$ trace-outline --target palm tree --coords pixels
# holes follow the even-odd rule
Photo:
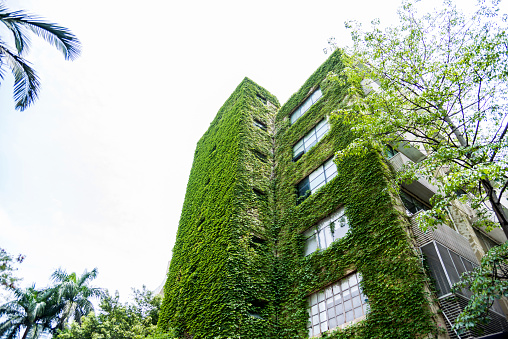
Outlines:
[[[54,302],[53,295],[54,291],[50,289],[42,290],[37,290],[33,286],[25,289],[15,288],[11,289],[16,299],[0,306],[0,317],[4,319],[0,324],[0,338],[9,339],[19,338],[19,334],[24,330],[22,339],[35,339],[44,331],[51,332],[51,322],[58,313],[59,308]]]
[[[3,80],[5,73],[5,67],[9,68],[14,76],[14,91],[15,109],[22,111],[31,105],[37,99],[40,83],[35,71],[24,57],[29,48],[30,42],[28,33],[30,31],[45,40],[63,53],[66,60],[74,60],[79,54],[81,49],[81,45],[77,37],[66,28],[60,26],[54,23],[47,22],[39,17],[29,14],[23,11],[9,11],[0,1],[0,22],[6,26],[14,39],[15,47],[15,51],[10,48],[0,36],[0,81]]]
[[[52,275],[52,279],[56,284],[55,288],[57,301],[61,308],[55,329],[63,329],[66,322],[73,320],[81,325],[81,318],[94,310],[93,303],[89,300],[92,298],[103,298],[105,294],[101,288],[91,287],[89,285],[90,281],[96,278],[98,273],[97,268],[92,269],[89,273],[86,269],[83,274],[78,277],[76,273],[67,274],[66,270],[58,269]]]

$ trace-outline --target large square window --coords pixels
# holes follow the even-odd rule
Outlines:
[[[367,299],[360,287],[361,276],[357,273],[353,273],[320,291],[314,293],[308,297],[308,308],[309,320],[308,325],[309,337],[319,336],[325,332],[348,323],[360,320],[365,316],[368,311]]]

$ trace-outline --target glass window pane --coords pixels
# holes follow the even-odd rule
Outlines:
[[[311,99],[312,97],[312,102],[315,103],[322,95],[322,91],[319,89],[318,89],[312,94]]]
[[[321,166],[318,168],[313,172],[309,175],[309,180],[310,182],[314,181],[314,179],[318,177],[323,175],[323,166]]]
[[[347,312],[351,310],[352,310],[353,306],[352,305],[352,300],[346,300],[348,301],[344,301],[344,310]]]
[[[441,296],[450,293],[450,286],[448,281],[446,277],[444,269],[440,261],[436,250],[433,243],[431,243],[421,248],[423,253],[426,257],[429,267],[431,275],[435,282],[436,286],[435,286],[438,292],[438,296]]]
[[[313,306],[312,306],[311,310],[313,315],[315,315],[319,313],[318,310],[318,306],[317,304]]]
[[[337,327],[337,324],[335,316],[334,318],[329,318],[329,329],[333,329],[333,328]]]
[[[313,193],[315,191],[325,184],[325,180],[324,173],[320,172],[318,176],[315,176],[313,180],[310,180],[310,188]]]
[[[332,286],[328,286],[330,287],[327,287],[325,291],[326,297],[328,299],[332,298],[333,297],[333,293]]]
[[[313,325],[318,324],[319,324],[319,315],[317,314],[313,316],[312,321]]]
[[[350,322],[354,320],[353,312],[352,310],[348,312],[346,312],[346,314],[345,321],[348,322]]]
[[[304,138],[303,141],[307,150],[309,148],[312,147],[309,145],[317,142],[316,134],[315,136],[314,130],[312,130],[311,133],[307,134]]]
[[[355,319],[360,317],[363,316],[362,307],[357,307],[359,308],[355,308],[354,311],[354,317]]]
[[[328,227],[326,227],[323,231],[323,232],[325,235],[327,247],[329,247],[333,241],[333,239],[330,228]]]
[[[318,246],[316,236],[316,234],[313,234],[312,236],[306,239],[305,248],[305,256],[309,255],[315,251],[317,250]]]
[[[354,297],[359,296],[359,290],[358,285],[354,285],[356,286],[351,287],[350,292],[351,290],[351,296]]]
[[[337,305],[335,308],[337,316],[338,316],[344,313],[343,304],[339,304],[341,305]]]
[[[327,245],[325,235],[323,231],[321,231],[318,233],[319,237],[319,248],[322,250],[327,248]]]
[[[328,325],[326,321],[325,321],[321,323],[321,332],[324,332],[328,330],[328,326],[326,325]]]
[[[332,308],[328,309],[328,319],[336,317],[335,316],[335,310],[332,306]]]
[[[340,315],[342,316],[339,316],[335,319],[337,319],[337,326],[339,326],[343,324],[345,319],[343,318],[345,318],[344,315]]]
[[[311,107],[312,103],[312,101],[307,99],[301,107],[301,113],[302,115]]]
[[[325,293],[323,291],[319,291],[321,292],[318,292],[318,302],[321,302],[325,300]]]
[[[311,295],[311,305],[313,305],[317,304],[317,294],[315,293]]]
[[[357,278],[355,274],[352,274],[349,279],[349,282],[350,286],[357,285],[358,283]]]
[[[465,272],[467,271],[461,259],[458,255],[453,252],[450,251],[449,253],[450,253],[452,260],[460,276]]]
[[[447,272],[451,282],[453,284],[459,281],[460,280],[459,275],[451,258],[448,249],[438,243],[436,243],[437,246],[446,271]]]
[[[300,116],[300,108],[299,108],[293,112],[290,119],[291,119],[291,124],[295,124],[294,123]]]
[[[352,299],[353,304],[353,308],[360,307],[361,305],[361,301],[360,296],[357,296]]]

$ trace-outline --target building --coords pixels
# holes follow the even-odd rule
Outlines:
[[[330,338],[417,338],[430,336],[466,338],[477,335],[469,333],[456,335],[449,326],[463,304],[464,296],[453,297],[448,290],[460,272],[471,269],[489,246],[506,240],[502,234],[485,234],[472,229],[469,219],[475,214],[459,204],[451,210],[450,225],[441,225],[434,231],[423,234],[413,225],[413,215],[427,206],[434,189],[425,179],[403,186],[400,198],[387,189],[394,184],[393,173],[406,161],[417,161],[422,154],[415,148],[391,149],[388,156],[375,152],[335,164],[334,153],[347,145],[353,134],[338,118],[330,119],[330,113],[342,104],[348,88],[326,78],[328,72],[343,68],[338,50],[325,62],[282,107],[273,95],[246,77],[220,110],[197,146],[167,280],[159,327],[174,327],[186,338],[297,338],[318,337],[329,330]],[[486,334],[508,330],[503,310],[497,304],[492,313],[494,320],[486,329]],[[428,270],[424,269],[422,251],[427,256]]]

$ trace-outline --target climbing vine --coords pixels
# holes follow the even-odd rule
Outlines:
[[[371,152],[362,157],[342,159],[337,165],[338,173],[335,178],[297,205],[297,184],[341,149],[345,148],[353,138],[351,130],[333,111],[344,105],[348,87],[346,82],[329,81],[326,76],[330,71],[339,74],[342,66],[340,51],[336,51],[280,109],[277,99],[249,79],[245,79],[226,102],[197,146],[165,288],[165,296],[158,326],[163,329],[169,326],[177,330],[181,338],[308,338],[307,297],[357,270],[363,277],[361,286],[368,299],[370,310],[365,319],[353,325],[324,334],[324,338],[417,338],[437,333],[424,289],[425,277],[407,230],[408,224],[389,188],[393,181],[393,173],[379,152]],[[305,240],[303,232],[337,210],[344,205],[349,224],[349,233],[326,249],[304,257]],[[330,130],[317,144],[297,160],[293,161],[292,147],[325,116],[331,124]],[[291,126],[289,117],[292,111],[308,98],[319,87],[324,95],[316,102]]]

